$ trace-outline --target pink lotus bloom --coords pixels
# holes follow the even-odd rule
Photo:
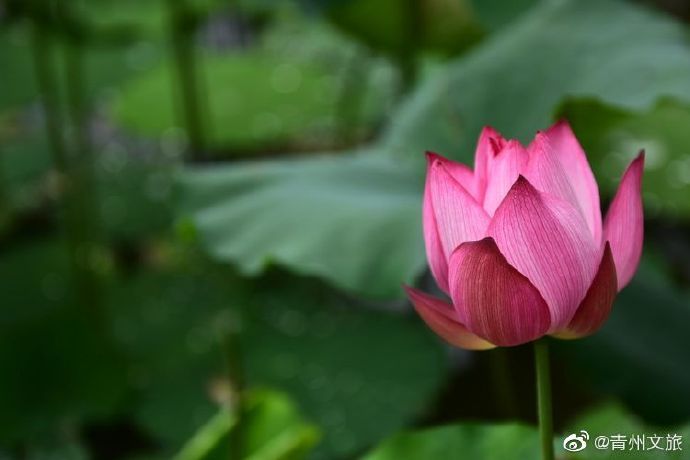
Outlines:
[[[546,335],[567,338],[582,337],[595,332],[608,317],[616,294],[630,281],[639,263],[643,239],[643,210],[641,192],[644,154],[640,153],[627,168],[602,225],[598,188],[584,152],[567,122],[562,121],[536,136],[527,148],[517,141],[504,139],[494,128],[486,127],[481,133],[476,152],[474,169],[429,152],[423,207],[423,223],[428,263],[438,285],[452,300],[452,304],[410,287],[404,287],[416,310],[432,330],[451,344],[468,349],[481,349],[522,344]]]

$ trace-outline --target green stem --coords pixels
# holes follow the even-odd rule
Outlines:
[[[202,160],[204,156],[204,138],[202,112],[199,94],[199,85],[196,64],[195,48],[193,38],[196,20],[191,18],[184,0],[167,0],[170,15],[172,42],[181,99],[181,106],[184,124],[191,152],[191,160]]]
[[[538,412],[542,454],[542,460],[554,460],[553,437],[552,406],[549,355],[547,337],[534,342],[535,362],[536,372]]]

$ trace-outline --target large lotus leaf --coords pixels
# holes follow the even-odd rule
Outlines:
[[[245,280],[237,281],[227,271],[191,268],[172,272],[146,273],[115,287],[111,298],[116,336],[132,357],[131,374],[140,391],[136,419],[168,452],[178,450],[217,410],[215,401],[227,385],[222,337],[231,323],[237,325],[233,311],[242,306],[246,314],[241,341],[248,387],[266,386],[284,391],[297,403],[305,416],[323,431],[323,439],[314,455],[323,458],[351,455],[395,431],[418,416],[435,393],[446,372],[445,358],[439,342],[417,319],[396,314],[372,311],[344,301],[323,285],[281,273],[249,283]],[[390,359],[394,356],[405,356],[404,360]]]
[[[416,318],[369,310],[355,304],[336,301],[327,291],[305,298],[308,285],[280,281],[293,289],[280,290],[266,286],[265,293],[253,295],[258,308],[252,308],[253,320],[246,331],[244,345],[250,359],[247,363],[250,381],[279,388],[291,395],[301,406],[306,416],[323,428],[324,439],[314,455],[319,458],[346,457],[394,432],[421,414],[444,376],[446,365],[440,342]],[[405,356],[399,360],[393,356]]]
[[[516,424],[485,425],[474,423],[467,423],[423,430],[395,435],[378,446],[371,452],[364,456],[364,460],[432,460],[444,458],[452,458],[462,460],[508,460],[537,459],[540,455],[538,435],[535,428]]]
[[[183,215],[191,216],[205,246],[217,259],[234,262],[247,272],[258,272],[264,263],[273,261],[300,272],[320,276],[339,286],[371,296],[401,297],[400,282],[409,280],[423,268],[421,228],[421,178],[424,173],[423,152],[431,149],[470,163],[474,143],[482,125],[492,123],[508,135],[526,138],[550,123],[558,104],[567,96],[591,96],[628,110],[649,108],[662,94],[690,98],[690,54],[683,26],[655,12],[622,1],[576,0],[545,3],[424,83],[393,118],[386,136],[365,159],[346,155],[322,161],[305,160],[277,163],[216,166],[215,171],[186,170],[183,175],[184,194],[193,197],[184,201]],[[393,158],[389,163],[372,158],[386,153]],[[409,162],[417,169],[409,171],[403,163]]]
[[[335,285],[352,290],[360,290],[375,296],[395,296],[401,280],[411,278],[423,262],[421,227],[415,224],[421,212],[420,185],[414,175],[400,169],[392,162],[364,151],[360,156],[343,158],[329,156],[297,162],[267,162],[203,167],[188,171],[183,180],[183,206],[189,212],[202,243],[223,259],[238,261],[241,269],[248,274],[259,273],[269,261],[289,265],[304,273],[331,273]]]
[[[686,100],[690,99],[690,50],[684,25],[653,11],[616,0],[544,1],[542,6],[497,34],[465,58],[457,61],[422,86],[394,119],[385,138],[386,143],[402,156],[423,160],[420,151],[433,150],[470,163],[476,138],[483,125],[492,125],[508,136],[527,140],[550,123],[557,106],[565,96],[595,97],[610,105],[633,110],[648,109],[661,95],[675,96]]]

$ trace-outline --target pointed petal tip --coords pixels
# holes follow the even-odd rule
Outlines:
[[[549,136],[548,131],[539,130],[535,134],[534,138],[529,146],[531,151],[535,149],[535,148],[539,148],[539,151],[544,151],[549,143]]]
[[[434,161],[439,159],[442,158],[440,155],[432,151],[425,151],[425,156],[427,160],[427,163],[430,164]]]
[[[577,137],[576,137],[571,125],[566,118],[560,118],[553,123],[553,124],[543,131],[544,136],[547,138],[556,140],[557,139],[573,139],[577,142]]]
[[[566,130],[572,133],[572,128],[568,120],[564,117],[560,117],[545,131],[547,135],[553,133],[557,131]]]
[[[636,178],[640,181],[643,173],[646,156],[646,153],[644,149],[641,149],[637,155],[630,163],[624,172],[624,176],[630,174],[634,174]]]
[[[427,160],[427,167],[436,166],[443,166],[457,164],[459,164],[435,152],[431,151],[426,151],[425,156]]]
[[[536,193],[537,191],[536,189],[529,181],[524,175],[520,174],[514,183],[509,190],[508,194],[515,192],[523,191],[527,191],[530,193]]]
[[[401,283],[401,286],[406,293],[408,297],[411,297],[416,294],[415,293],[416,289],[410,286],[405,283]]]
[[[623,174],[615,195],[610,205],[604,221],[604,238],[610,241],[618,277],[618,290],[624,288],[632,278],[637,269],[642,252],[644,233],[644,210],[642,198],[642,180],[644,165],[645,154],[642,150],[631,162]]]
[[[637,167],[643,169],[645,161],[646,156],[646,152],[645,149],[641,149],[638,154],[635,158],[631,163],[632,166],[633,164]]]
[[[487,136],[490,138],[494,138],[503,139],[502,135],[497,129],[490,125],[484,125],[480,133],[480,138],[483,136]]]

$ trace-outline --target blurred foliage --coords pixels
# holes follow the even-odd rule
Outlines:
[[[246,409],[246,417],[243,421],[245,433],[245,445],[243,457],[255,460],[292,459],[297,460],[304,457],[319,440],[319,432],[315,426],[306,424],[297,413],[297,408],[290,400],[275,393],[255,390],[247,396]]]
[[[306,415],[323,427],[324,438],[318,449],[323,455],[352,453],[396,429],[420,411],[426,398],[436,390],[445,372],[442,356],[436,342],[422,325],[408,318],[374,312],[350,305],[308,282],[283,277],[274,277],[253,283],[232,281],[220,270],[212,279],[208,269],[197,269],[192,272],[147,274],[119,287],[111,303],[120,309],[115,325],[134,354],[146,353],[138,366],[144,373],[140,378],[151,381],[146,391],[150,394],[139,413],[140,422],[167,442],[173,443],[187,436],[212,413],[212,405],[203,389],[217,380],[223,361],[220,342],[225,329],[237,321],[228,307],[246,310],[242,346],[248,381],[253,385],[265,385],[284,390],[298,402]],[[403,352],[406,361],[393,360],[388,357]],[[180,395],[188,395],[190,399],[182,400]]]
[[[18,439],[50,439],[56,427],[63,426],[67,429],[81,419],[102,417],[113,413],[123,396],[125,361],[115,346],[89,323],[82,311],[75,309],[70,288],[70,278],[64,246],[54,239],[46,239],[23,244],[3,253],[0,265],[0,278],[3,286],[2,321],[3,333],[0,337],[0,360],[3,377],[0,381],[0,442],[6,443]]]
[[[481,29],[473,14],[471,6],[466,0],[424,0],[420,1],[378,0],[354,0],[337,2],[329,9],[328,14],[334,23],[374,48],[396,55],[407,52],[414,53],[416,48],[450,54],[459,52],[477,41],[481,35]]]
[[[166,0],[148,0],[144,1],[130,0],[94,0],[79,3],[77,12],[82,20],[98,31],[107,31],[123,29],[129,34],[133,34],[138,38],[145,38],[162,40],[167,38],[170,26],[170,20]],[[221,8],[224,3],[220,0],[189,0],[184,4],[190,16],[203,16]]]
[[[612,314],[601,330],[589,338],[572,342],[557,342],[557,353],[577,370],[574,377],[588,384],[592,384],[606,394],[615,394],[646,418],[662,424],[675,423],[687,420],[689,416],[690,400],[687,389],[690,385],[690,369],[687,365],[690,359],[690,338],[683,332],[690,319],[690,293],[677,291],[665,278],[662,271],[656,270],[650,262],[645,261],[631,284],[621,292],[615,302]]]
[[[252,296],[261,310],[253,309],[258,315],[257,321],[248,325],[243,346],[248,356],[246,363],[249,381],[283,388],[301,404],[306,415],[324,428],[324,440],[317,452],[319,459],[352,455],[421,414],[429,397],[437,390],[446,372],[444,356],[437,340],[412,318],[369,310],[324,294],[307,297],[308,287],[288,280],[280,283],[287,287],[278,295]]]
[[[225,458],[237,432],[243,443],[243,459],[352,458],[366,452],[365,459],[468,457],[489,459],[536,458],[536,430],[518,423],[462,423],[438,428],[426,428],[463,409],[452,405],[460,384],[478,366],[475,354],[449,353],[417,317],[402,311],[400,283],[413,281],[425,268],[420,219],[424,150],[433,150],[470,164],[476,135],[485,123],[523,140],[558,117],[567,116],[586,149],[606,201],[612,195],[627,161],[641,148],[646,149],[645,202],[651,230],[641,271],[618,299],[609,322],[595,336],[575,342],[558,342],[553,355],[568,384],[556,392],[584,398],[583,408],[602,399],[614,402],[573,420],[556,420],[566,430],[662,432],[675,430],[690,438],[689,349],[684,328],[690,321],[687,279],[669,275],[667,254],[654,252],[660,228],[677,227],[672,246],[688,251],[689,184],[690,58],[686,24],[648,8],[625,1],[371,0],[237,1],[189,0],[179,8],[202,83],[193,92],[204,110],[202,124],[213,163],[183,164],[189,146],[177,113],[182,109],[171,44],[170,2],[101,0],[68,4],[70,34],[45,10],[51,60],[64,122],[67,43],[79,44],[84,52],[83,88],[91,113],[88,125],[94,162],[96,213],[86,218],[99,222],[102,232],[95,270],[102,285],[103,323],[93,322],[95,306],[79,303],[59,209],[64,197],[44,132],[44,113],[36,84],[30,22],[21,16],[22,2],[0,3],[0,69],[0,228],[0,459],[100,459]],[[415,66],[417,85],[397,104],[410,63]],[[240,389],[247,406],[238,432],[232,413]],[[310,152],[308,158],[284,158],[293,152]]]
[[[690,132],[685,128],[690,122],[690,110],[687,105],[665,98],[647,111],[640,113],[632,113],[605,106],[599,102],[591,100],[569,101],[562,106],[561,114],[569,120],[587,152],[594,161],[592,165],[601,185],[611,197],[625,167],[641,148],[646,152],[645,162],[644,193],[647,214],[651,216],[668,215],[679,215],[685,217],[690,215],[690,149]]]
[[[374,150],[319,162],[308,160],[257,166],[253,164],[216,167],[208,182],[189,169],[186,193],[206,198],[184,208],[183,215],[193,213],[203,241],[210,253],[222,260],[231,260],[250,272],[258,271],[260,262],[274,260],[297,271],[322,277],[339,286],[365,295],[383,297],[402,296],[400,280],[408,281],[425,266],[418,214],[424,168],[422,151],[433,150],[471,165],[474,137],[484,124],[492,124],[510,136],[526,137],[549,124],[555,107],[566,95],[597,95],[603,100],[627,109],[647,107],[663,94],[674,94],[690,98],[685,80],[690,78],[690,51],[684,46],[685,32],[674,22],[633,6],[615,2],[581,2],[548,2],[481,46],[470,57],[457,60],[423,83],[393,117],[388,130]],[[367,186],[367,200],[358,200],[347,208],[342,205],[344,187],[358,191]],[[380,263],[391,264],[387,269],[357,262],[359,258],[385,252]],[[304,196],[305,184],[317,183],[337,171],[338,181],[325,180],[317,193]],[[337,247],[344,256],[328,258],[320,257],[320,246]],[[294,225],[281,224],[279,237],[274,234],[276,209],[281,209],[281,222],[294,220]],[[622,22],[607,26],[605,36],[594,32],[613,15]],[[390,194],[390,183],[396,184],[393,189],[408,188],[404,193]],[[328,165],[321,177],[313,165]],[[405,243],[391,246],[391,234]],[[352,209],[349,213],[356,218],[342,219],[342,211]],[[585,66],[576,58],[587,50]],[[366,212],[373,206],[379,206],[384,212]],[[319,238],[308,237],[310,230],[319,232]],[[389,154],[390,158],[358,159]],[[335,211],[315,213],[314,209],[330,209]],[[239,230],[229,233],[224,230],[231,226]],[[614,49],[618,59],[608,59]],[[372,175],[372,163],[379,173]],[[275,189],[276,182],[286,186]]]
[[[539,449],[538,434],[534,428],[515,424],[492,425],[473,423],[467,423],[395,435],[383,443],[363,458],[367,460],[404,460],[409,459],[422,460],[455,457],[461,452],[464,458],[474,458],[487,460],[505,460],[533,458],[539,458]],[[619,433],[626,436],[657,433],[665,438],[667,433],[675,433],[687,438],[690,434],[690,426],[663,428],[646,425],[631,414],[615,404],[608,404],[588,411],[570,423],[563,436],[557,437],[554,441],[558,458],[577,459],[674,459],[681,460],[690,458],[690,453],[685,449],[673,452],[659,450],[638,452],[625,449],[624,451],[598,450],[593,447],[594,437],[599,435],[608,436]],[[563,439],[571,433],[578,433],[585,428],[590,435],[589,447],[582,452],[572,453],[567,452],[561,447]]]
[[[339,102],[341,84],[336,75],[313,64],[298,64],[284,58],[257,54],[207,56],[199,64],[206,79],[203,86],[209,95],[208,141],[211,149],[245,152],[306,149],[328,145],[331,139],[341,133],[349,138],[362,138],[361,132],[381,116],[380,112],[362,114],[353,124],[338,126],[337,109],[349,111],[357,108],[347,106],[340,108],[338,104],[358,103],[355,98]],[[139,134],[157,136],[168,132],[176,126],[175,112],[171,95],[174,87],[170,77],[170,65],[162,65],[128,85],[114,103],[113,113],[116,120]],[[383,103],[370,106],[383,107]]]
[[[280,23],[260,37],[253,51],[200,52],[199,72],[203,80],[199,89],[206,119],[207,141],[217,156],[235,156],[262,153],[338,147],[368,138],[389,108],[394,94],[390,65],[374,60],[363,50],[326,25],[309,22],[292,9],[279,9]],[[113,117],[126,128],[139,135],[160,136],[173,130],[179,123],[179,108],[171,97],[176,89],[170,60],[132,81],[111,101]]]
[[[3,139],[2,152],[2,168],[4,176],[7,198],[16,210],[39,207],[45,196],[47,174],[50,170],[50,163],[51,159],[46,140],[42,133],[37,133],[31,128],[20,133],[14,134],[8,139]],[[10,119],[6,122],[13,130],[16,122]]]
[[[240,457],[255,460],[274,460],[285,459],[298,460],[305,457],[320,437],[317,428],[304,422],[300,416],[294,404],[282,394],[272,391],[263,389],[252,391],[245,395],[245,407],[243,411],[242,427],[245,443],[239,453]],[[238,429],[237,420],[227,409],[221,409],[188,441],[180,452],[174,456],[174,460],[199,460],[205,458],[226,458],[230,449],[221,442],[226,439],[229,432]]]
[[[135,73],[149,68],[160,59],[161,50],[159,45],[151,41],[140,41],[121,48],[97,47],[87,50],[85,57],[85,66],[87,70],[86,87],[90,96],[96,98],[103,98],[116,89],[118,83]],[[10,90],[0,92],[0,113],[5,110],[15,108],[27,103],[38,102],[38,89],[34,71],[34,61],[29,24],[21,23],[0,29],[0,65],[3,70],[3,80]],[[53,63],[59,73],[63,73],[64,69],[59,58],[64,50],[59,46],[52,46]],[[60,40],[54,39],[52,45],[60,45]]]
[[[514,0],[510,2],[506,2],[502,0],[471,0],[472,8],[485,30],[495,32],[508,25],[521,15],[529,11],[535,5],[540,2],[537,0]]]
[[[108,296],[113,340],[84,324],[84,319],[69,313],[69,288],[62,248],[52,243],[47,246],[33,245],[3,256],[3,283],[15,288],[5,293],[10,305],[32,307],[4,312],[3,321],[12,334],[3,338],[3,369],[14,378],[2,381],[3,415],[2,433],[6,440],[32,438],[50,431],[62,418],[77,423],[85,417],[102,417],[115,412],[125,393],[134,391],[137,423],[159,442],[174,450],[214,413],[214,400],[226,384],[222,338],[225,328],[232,326],[232,308],[248,309],[243,343],[247,375],[251,385],[269,385],[286,390],[324,430],[324,439],[319,448],[322,456],[334,452],[349,454],[390,433],[423,409],[424,401],[436,390],[444,374],[443,356],[431,334],[419,322],[387,313],[374,312],[340,302],[322,288],[314,292],[313,283],[299,281],[302,286],[297,292],[289,288],[299,282],[281,277],[254,285],[228,280],[226,271],[203,266],[176,269],[152,270],[121,281],[112,280]],[[163,246],[144,256],[149,263],[170,265],[177,257]],[[405,361],[389,359],[397,353],[405,354]],[[350,348],[355,341],[362,347]],[[30,399],[17,399],[19,393]]]
[[[690,50],[686,47],[687,33],[681,25],[654,12],[623,2],[587,0],[575,1],[545,2],[493,36],[466,58],[457,59],[420,86],[393,119],[381,145],[400,158],[413,162],[421,172],[424,162],[422,151],[432,150],[471,164],[477,134],[484,125],[490,124],[506,135],[526,141],[552,121],[555,107],[566,97],[595,97],[604,103],[621,109],[638,111],[649,109],[660,96],[673,96],[686,100],[690,98],[690,89],[685,83],[690,75]],[[611,17],[619,18],[614,24],[608,23]]]
[[[396,460],[413,459],[418,460],[456,457],[460,453],[465,458],[473,458],[489,460],[513,460],[539,457],[539,444],[537,434],[534,428],[515,424],[495,425],[467,424],[430,429],[418,432],[399,434],[386,441],[372,452],[365,456],[364,460]]]
[[[25,29],[17,27],[0,29],[0,65],[3,70],[3,80],[5,85],[12,88],[12,91],[0,91],[0,108],[3,109],[32,101],[37,94],[36,84],[32,74],[32,65],[31,54],[29,50],[28,38]]]

